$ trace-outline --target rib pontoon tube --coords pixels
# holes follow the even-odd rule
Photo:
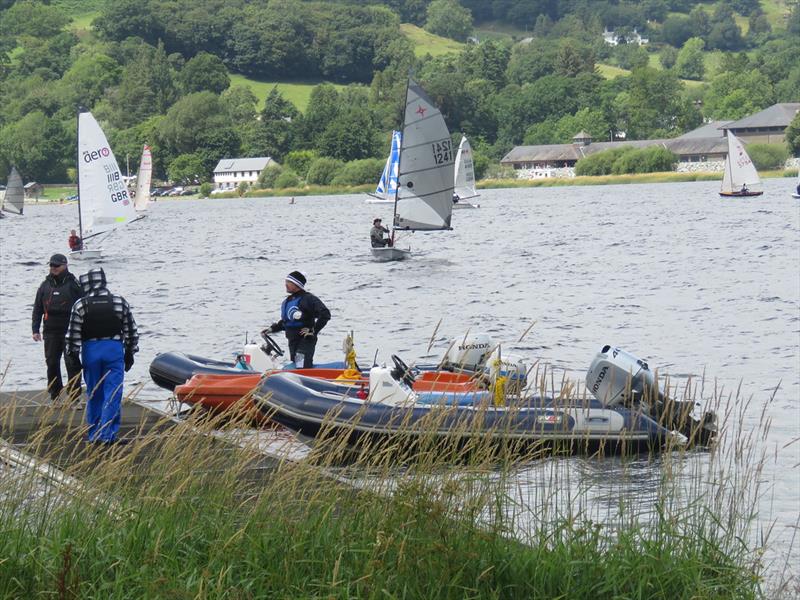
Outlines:
[[[571,451],[638,451],[663,449],[672,439],[679,445],[686,438],[668,430],[639,412],[621,408],[609,409],[592,399],[579,406],[558,406],[549,399],[532,397],[510,406],[493,406],[487,392],[472,392],[465,394],[442,394],[425,402],[426,393],[420,394],[416,403],[401,406],[363,400],[358,397],[359,385],[345,385],[291,373],[279,372],[266,377],[253,397],[256,407],[267,417],[306,436],[345,436],[349,445],[412,442],[422,438],[440,440],[446,439],[461,445],[479,440],[506,444],[519,449],[539,444],[554,446]]]

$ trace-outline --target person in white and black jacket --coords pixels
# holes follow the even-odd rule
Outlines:
[[[80,276],[80,283],[86,295],[73,305],[66,337],[67,352],[82,362],[88,397],[86,414],[89,442],[112,443],[116,441],[120,424],[124,374],[134,365],[134,355],[138,350],[138,330],[128,302],[122,297],[111,293],[106,287],[106,277],[102,268],[95,268]]]
[[[320,299],[305,290],[306,277],[298,271],[294,271],[285,277],[285,286],[288,296],[281,304],[281,319],[277,322],[272,324],[265,332],[274,333],[280,331],[285,331],[289,348],[291,360],[300,368],[312,368],[315,349],[318,334],[330,320],[331,314],[329,310]]]
[[[80,285],[75,277],[68,269],[68,259],[62,254],[52,254],[49,263],[49,273],[39,287],[35,297],[32,313],[32,339],[37,342],[43,340],[45,359],[47,367],[47,388],[52,400],[56,401],[64,387],[60,365],[63,353],[67,374],[67,393],[70,402],[75,403],[79,401],[81,390],[80,374],[81,366],[79,361],[74,361],[71,355],[64,353],[65,345],[65,336],[72,306],[83,294]]]

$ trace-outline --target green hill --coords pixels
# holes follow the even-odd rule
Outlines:
[[[230,74],[231,86],[239,85],[249,87],[259,100],[259,108],[261,108],[263,102],[274,86],[277,86],[279,90],[285,99],[291,102],[302,112],[307,108],[313,87],[325,82],[321,80],[297,81],[288,82],[282,81],[259,81],[254,79],[250,79],[240,74]],[[332,84],[339,89],[343,89],[345,86],[337,84]]]

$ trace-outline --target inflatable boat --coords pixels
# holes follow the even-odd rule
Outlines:
[[[263,416],[309,437],[337,437],[351,446],[391,444],[448,443],[461,447],[487,443],[517,450],[545,446],[571,452],[650,452],[691,445],[704,446],[712,442],[715,430],[713,413],[706,413],[700,420],[688,416],[690,404],[670,402],[657,389],[655,378],[645,362],[616,348],[605,345],[589,367],[585,384],[594,397],[565,401],[534,395],[500,398],[488,390],[458,391],[415,391],[402,370],[373,367],[369,375],[369,392],[365,398],[363,386],[323,380],[296,373],[278,372],[264,377],[253,396],[253,403]]]
[[[353,371],[343,369],[316,368],[312,369],[293,369],[285,371],[271,371],[264,375],[250,371],[240,371],[235,375],[227,374],[199,373],[194,375],[186,382],[174,388],[176,398],[182,403],[201,406],[214,413],[222,413],[234,410],[244,411],[248,415],[257,414],[251,399],[252,393],[259,385],[263,377],[275,372],[288,372],[308,377],[357,386],[357,394],[366,399],[368,392],[369,378],[358,371],[355,377]],[[425,371],[416,377],[412,388],[419,392],[429,392],[427,398],[435,398],[437,394],[461,394],[464,402],[473,403],[474,399],[468,393],[478,391],[482,384],[469,375],[449,372]],[[267,420],[259,416],[255,420],[260,424]]]
[[[594,452],[601,448],[616,452],[633,452],[662,449],[672,443],[685,444],[684,435],[668,430],[637,410],[604,408],[598,401],[591,401],[585,406],[560,406],[551,399],[534,397],[503,406],[494,406],[489,392],[450,393],[434,392],[416,393],[392,376],[389,368],[375,367],[370,372],[370,397],[363,399],[358,397],[358,387],[287,372],[271,374],[262,381],[253,397],[254,404],[263,416],[309,437],[335,437],[354,447],[449,443],[459,448],[470,446],[499,445],[521,451],[544,445],[572,452]]]

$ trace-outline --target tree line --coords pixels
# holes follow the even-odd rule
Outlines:
[[[709,119],[736,119],[780,101],[800,99],[800,8],[795,7],[785,29],[763,31],[748,52],[726,51],[705,85],[688,87],[680,80],[696,61],[692,53],[702,52],[714,26],[705,33],[692,31],[670,65],[666,42],[657,46],[661,68],[651,68],[648,50],[624,43],[614,49],[603,42],[602,30],[616,23],[618,33],[642,24],[636,14],[663,14],[657,34],[663,36],[678,9],[694,10],[694,3],[660,0],[641,2],[532,1],[414,0],[307,2],[288,0],[257,5],[243,0],[119,0],[103,5],[90,31],[78,34],[69,27],[70,17],[56,4],[24,0],[7,5],[0,19],[0,180],[14,163],[29,180],[62,182],[74,177],[75,113],[78,105],[91,109],[103,125],[117,155],[138,157],[143,143],[151,144],[157,176],[177,180],[207,180],[220,157],[270,156],[285,166],[283,180],[343,181],[376,180],[388,152],[391,130],[399,126],[406,76],[411,70],[443,112],[454,137],[470,136],[480,170],[497,168],[497,161],[516,144],[566,143],[581,129],[601,141],[624,131],[629,139],[674,137]],[[531,23],[530,36],[523,40],[467,42],[459,53],[416,57],[412,43],[399,31],[402,22],[413,22],[435,30],[449,16],[451,35],[468,39],[475,23],[485,19]],[[262,104],[248,87],[230,85],[232,72],[265,79],[326,79],[346,86],[316,85],[302,113],[274,87]],[[607,80],[598,73],[598,63],[642,51],[648,60],[635,60],[630,74]],[[657,25],[646,17],[643,26],[655,33]],[[725,14],[718,6],[709,15]]]

